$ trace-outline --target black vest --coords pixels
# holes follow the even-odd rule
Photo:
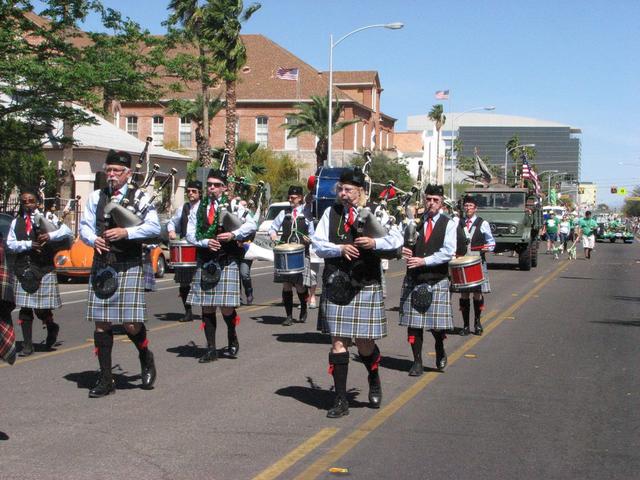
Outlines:
[[[442,248],[445,237],[447,224],[450,219],[445,214],[440,214],[440,218],[436,221],[428,241],[425,244],[424,237],[425,224],[422,224],[418,235],[414,249],[414,256],[419,257],[427,257],[433,254]],[[446,263],[427,267],[427,266],[411,269],[407,269],[407,274],[412,276],[415,284],[440,281],[448,276],[448,262]]]
[[[54,259],[55,253],[52,249],[45,246],[41,252],[30,250],[18,253],[15,258],[15,263],[17,267],[23,268],[29,263],[36,265],[43,271],[48,273],[54,270]],[[21,215],[16,218],[15,230],[14,231],[17,240],[22,241],[30,240],[36,242],[38,234],[43,232],[37,232],[35,226],[33,226],[30,234],[26,234],[26,223],[24,217]]]
[[[181,215],[180,224],[180,239],[184,239],[186,235],[188,224],[188,219],[191,209],[190,202],[186,202],[183,206]]]
[[[132,240],[128,239],[123,239],[113,242],[109,242],[110,253],[115,255],[116,261],[131,261],[141,259],[143,251],[142,244],[145,240],[141,239]],[[110,193],[108,188],[101,189],[98,203],[96,209],[96,235],[102,236],[105,231],[112,228],[119,227],[115,223],[112,218],[105,219],[104,214],[105,205],[110,202]],[[129,187],[126,196],[130,205],[134,205],[135,197],[137,189]]]
[[[293,226],[293,213],[289,214],[285,214],[282,224],[282,234],[280,240],[284,242],[293,243],[302,243],[302,236],[309,236],[308,228],[305,219],[304,214],[300,213],[296,216],[295,226]],[[309,245],[307,245],[304,252],[309,253]],[[297,235],[295,233],[291,236],[292,229],[296,231]]]
[[[243,247],[235,240],[232,240],[228,242],[221,242],[221,247],[218,251],[214,252],[205,247],[197,247],[197,256],[202,261],[207,261],[211,259],[215,259],[222,260],[222,257],[226,256],[232,259],[240,259],[244,257],[245,252]],[[206,231],[211,225],[208,220],[208,211],[204,211],[204,230]],[[224,232],[223,226],[219,224],[216,234]],[[219,204],[216,208],[216,216],[219,216],[221,205]],[[199,208],[205,208],[202,199]],[[210,204],[208,204],[206,209],[210,208]]]
[[[470,246],[473,250],[473,248],[482,247],[485,243],[484,236],[480,229],[482,224],[484,220],[480,217],[476,217],[476,220],[472,223],[471,228],[475,227],[474,232],[470,240]],[[462,253],[456,252],[457,255],[464,255],[467,253],[466,244],[467,246],[466,229],[466,219],[461,219],[458,226],[458,231],[461,232],[464,237],[465,245],[464,251]],[[481,251],[481,255],[484,260],[485,253]]]
[[[360,255],[358,259],[351,261],[341,257],[326,258],[323,277],[326,278],[337,269],[341,270],[347,273],[357,281],[365,285],[381,282],[381,261],[379,257],[375,255],[374,251],[358,248]],[[338,244],[352,244],[357,237],[355,221],[349,232],[344,232],[344,209],[343,205],[339,204],[331,207],[329,218],[329,229],[328,240],[333,243]]]

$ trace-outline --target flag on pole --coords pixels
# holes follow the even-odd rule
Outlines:
[[[449,98],[449,90],[439,90],[435,92],[435,98],[439,100],[448,100]]]
[[[284,80],[297,81],[299,74],[299,68],[289,68],[279,67],[276,72],[276,77],[279,79]]]
[[[522,169],[522,180],[530,180],[534,184],[535,188],[535,192],[538,196],[541,191],[540,185],[538,177],[536,173],[525,158],[523,158]]]

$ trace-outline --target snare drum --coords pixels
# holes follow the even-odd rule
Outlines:
[[[452,285],[457,288],[469,288],[482,285],[485,281],[482,265],[482,258],[478,256],[464,256],[450,260],[449,269]]]
[[[305,245],[288,243],[275,246],[273,249],[274,257],[275,274],[286,275],[303,273],[305,268]]]
[[[170,259],[171,263],[174,268],[195,267],[197,266],[196,259],[196,247],[185,240],[172,240],[169,245],[170,251]]]

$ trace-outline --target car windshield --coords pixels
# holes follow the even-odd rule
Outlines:
[[[287,213],[291,211],[291,206],[289,205],[283,205],[279,206],[273,205],[269,207],[269,208],[266,215],[265,220],[274,220],[280,212],[280,211],[285,210],[286,214]]]
[[[496,192],[494,193],[475,193],[474,195],[478,202],[478,208],[483,209],[490,209],[494,208],[503,209],[523,209],[525,205],[525,193],[523,192],[512,193],[504,192]]]

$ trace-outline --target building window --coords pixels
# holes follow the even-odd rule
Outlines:
[[[191,148],[192,144],[192,136],[191,138],[192,128],[191,121],[184,117],[180,118],[179,131],[179,146],[183,148]]]
[[[268,147],[268,117],[264,116],[256,117],[256,125],[255,142],[259,144],[264,147]]]
[[[286,127],[285,132],[285,150],[298,150],[298,138],[296,137],[290,138],[288,137],[290,129]],[[298,121],[296,117],[292,116],[286,116],[285,122],[289,127],[289,125],[293,126],[297,125]]]
[[[153,145],[156,146],[163,146],[164,132],[164,118],[160,116],[154,116],[153,119],[152,129]]]
[[[126,117],[126,129],[127,133],[133,136],[138,137],[138,118],[135,116],[128,116],[130,117]]]

